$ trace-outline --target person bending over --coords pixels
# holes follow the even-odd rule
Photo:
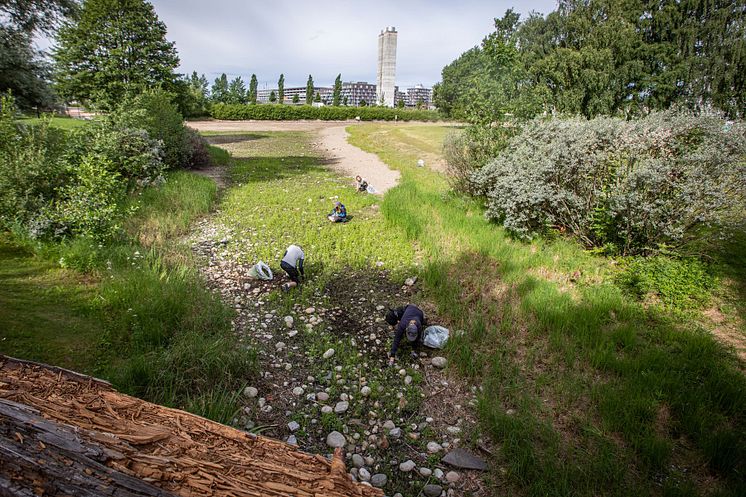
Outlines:
[[[425,317],[423,311],[414,305],[410,304],[402,308],[395,309],[391,309],[387,312],[386,319],[387,323],[395,328],[395,334],[390,352],[388,353],[389,365],[393,365],[401,341],[405,336],[408,343],[412,344],[413,349],[412,354],[416,358],[416,352],[422,340],[422,333],[425,323]]]
[[[303,267],[305,254],[299,246],[292,244],[286,250],[281,261],[280,266],[288,275],[291,280],[291,282],[287,284],[289,288],[296,287],[304,276],[304,269]]]
[[[334,205],[334,209],[332,211],[328,216],[329,221],[334,222],[345,222],[347,218],[347,214],[345,206],[340,202],[336,201]]]
[[[368,182],[363,178],[359,175],[357,176],[356,177],[356,186],[358,191],[361,192],[367,192],[368,184]]]

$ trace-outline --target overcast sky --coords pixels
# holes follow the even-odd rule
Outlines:
[[[379,0],[375,2],[344,0],[299,1],[295,0],[151,0],[160,19],[167,24],[169,40],[175,42],[182,63],[178,71],[204,73],[210,82],[224,72],[231,78],[241,75],[247,83],[252,73],[256,74],[261,87],[275,87],[280,73],[285,73],[286,87],[305,85],[308,74],[312,74],[317,86],[330,86],[339,72],[344,81],[366,81],[376,83],[377,35],[387,26],[394,26],[398,32],[396,82],[402,89],[420,83],[430,87],[439,80],[442,68],[468,49],[478,44],[493,28],[493,18],[502,16],[506,9],[513,7],[524,16],[532,10],[545,14],[557,7],[555,0],[495,1],[461,0]]]

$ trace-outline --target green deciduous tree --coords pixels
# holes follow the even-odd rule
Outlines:
[[[314,84],[312,76],[309,74],[306,87],[306,94],[305,103],[309,105],[311,104],[313,96]]]
[[[349,97],[345,96],[343,98],[343,105],[346,106],[348,105],[348,98]]]
[[[49,85],[51,68],[46,58],[46,54],[34,49],[34,36],[42,33],[48,35],[52,34],[64,19],[73,19],[77,11],[77,3],[73,0],[49,0],[44,2],[29,0],[0,0],[0,92],[11,92],[14,96],[16,104],[22,108],[50,106],[54,100],[54,95]]]
[[[332,105],[339,106],[341,101],[342,82],[341,78],[341,74],[338,74],[337,78],[336,78],[334,83],[333,92]]]
[[[211,98],[212,102],[218,103],[227,103],[228,99],[229,84],[227,76],[224,72],[221,76],[215,79],[211,89]]]
[[[294,94],[292,100],[292,101],[294,104],[298,104],[300,102],[300,98],[298,94]]]
[[[249,90],[248,95],[248,104],[257,104],[257,93],[258,83],[256,75],[252,74],[250,82]]]
[[[281,74],[278,81],[278,100],[280,104],[284,104],[284,85],[285,81],[284,74]]]
[[[247,94],[245,85],[241,77],[239,76],[231,80],[228,88],[227,101],[228,103],[237,104],[247,104]]]
[[[321,97],[319,92],[316,92],[314,97],[313,101],[317,103],[321,102]]]
[[[179,60],[173,43],[166,40],[166,25],[158,19],[151,4],[143,0],[86,0],[81,7],[80,20],[61,29],[58,36],[59,46],[55,52],[57,89],[64,98],[96,103],[102,107],[111,108],[129,96],[135,95],[147,89],[161,87],[168,90],[173,89],[176,79],[174,69],[178,66]]]
[[[269,98],[269,102],[274,103],[277,101],[277,97],[275,92],[273,89],[270,93]]]

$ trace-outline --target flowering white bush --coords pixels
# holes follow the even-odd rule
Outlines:
[[[488,218],[502,222],[510,231],[522,238],[555,229],[575,235],[588,247],[602,247],[625,254],[644,253],[664,244],[676,246],[704,235],[704,227],[716,225],[728,214],[743,206],[746,194],[746,127],[741,123],[727,123],[717,115],[669,112],[654,114],[634,122],[616,118],[537,120],[526,126],[522,134],[511,139],[508,146],[500,155],[472,175],[472,180],[486,200]]]

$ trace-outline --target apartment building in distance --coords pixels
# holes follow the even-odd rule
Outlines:
[[[408,107],[416,107],[419,103],[421,107],[426,109],[430,107],[432,103],[432,89],[424,87],[421,83],[407,89],[405,100],[405,105]]]

